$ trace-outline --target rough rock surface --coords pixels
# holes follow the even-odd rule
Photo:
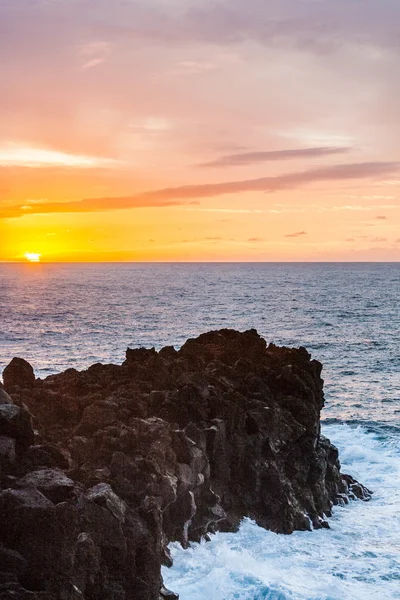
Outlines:
[[[324,402],[320,363],[311,359],[306,350],[270,346],[253,330],[241,333],[225,329],[188,340],[178,352],[170,346],[161,350],[128,349],[122,366],[96,364],[82,372],[71,369],[43,380],[34,379],[32,367],[22,359],[14,359],[4,371],[5,392],[0,398],[0,599],[47,600],[152,600],[177,597],[162,586],[160,564],[171,564],[167,546],[173,540],[185,545],[217,530],[236,530],[245,515],[255,520],[259,525],[281,533],[328,526],[327,519],[334,504],[342,504],[350,498],[370,499],[369,491],[349,476],[341,475],[337,449],[320,434],[320,412]]]

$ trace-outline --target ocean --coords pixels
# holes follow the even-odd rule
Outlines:
[[[188,338],[209,330],[227,327],[243,330],[254,328],[267,340],[283,346],[305,346],[324,366],[326,405],[322,413],[323,431],[339,448],[343,471],[347,471],[375,492],[370,503],[354,502],[343,508],[337,507],[330,521],[331,529],[280,535],[263,530],[247,519],[236,534],[218,533],[208,543],[194,544],[187,550],[171,544],[174,566],[162,572],[167,586],[179,593],[182,600],[400,600],[400,271],[399,263],[333,263],[159,264],[0,264],[0,370],[16,355],[30,361],[39,377],[72,367],[83,369],[95,362],[123,362],[126,347],[180,345]]]

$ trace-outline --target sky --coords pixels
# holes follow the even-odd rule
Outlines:
[[[26,255],[40,255],[41,262],[88,261],[400,261],[400,68],[400,0],[147,0],[0,0],[0,261],[27,261]]]

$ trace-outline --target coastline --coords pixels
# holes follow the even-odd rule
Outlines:
[[[14,404],[8,409],[20,425],[8,439],[15,440],[15,455],[8,453],[0,502],[6,546],[28,562],[28,572],[35,572],[35,582],[25,573],[16,584],[28,584],[40,593],[59,595],[77,587],[81,596],[108,598],[134,598],[158,600],[162,586],[160,564],[171,564],[167,543],[178,540],[184,547],[216,531],[236,531],[244,517],[250,517],[263,527],[282,533],[325,527],[333,504],[344,503],[351,497],[371,498],[368,490],[347,476],[341,476],[336,448],[320,434],[320,412],[324,401],[320,366],[303,348],[296,350],[268,345],[253,329],[244,333],[221,329],[187,341],[179,352],[170,347],[160,350],[130,349],[122,366],[97,364],[82,372],[72,370],[37,381],[29,364],[15,360],[4,372],[4,382]],[[26,551],[21,545],[38,510],[46,523],[57,515],[50,538],[40,534],[40,526]],[[32,413],[38,434],[32,439],[24,406]],[[63,551],[55,552],[54,543],[61,535]],[[83,556],[83,572],[75,559]],[[60,571],[66,574],[61,583],[56,576]],[[15,527],[20,532],[15,549]],[[20,519],[21,506],[26,517]]]

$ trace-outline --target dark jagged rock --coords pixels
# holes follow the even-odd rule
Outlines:
[[[23,488],[34,488],[41,492],[45,496],[54,503],[57,503],[65,501],[71,496],[74,490],[74,483],[70,478],[66,476],[64,472],[56,468],[51,469],[43,468],[27,474],[17,482],[17,485]]]
[[[351,476],[347,474],[342,475],[342,480],[345,490],[346,494],[352,499],[357,498],[368,502],[371,498],[372,492],[367,488],[358,482]]]
[[[0,396],[0,598],[41,600],[159,600],[178,597],[163,587],[160,571],[161,564],[171,565],[168,542],[179,541],[184,547],[218,530],[235,531],[245,515],[255,520],[259,525],[283,533],[327,526],[333,505],[348,502],[350,498],[370,499],[370,492],[349,476],[341,475],[337,449],[320,432],[320,412],[324,404],[321,364],[311,358],[306,350],[270,346],[254,331],[220,330],[187,341],[178,352],[170,346],[159,351],[129,348],[122,366],[97,364],[82,372],[71,369],[43,380],[35,380],[31,366],[21,359],[14,359],[3,373],[6,390],[15,404]],[[31,417],[37,432],[35,437]]]
[[[14,357],[7,367],[3,370],[3,379],[6,392],[11,393],[19,388],[29,389],[33,387],[35,383],[35,375],[32,367],[25,359]]]
[[[0,435],[9,437],[15,439],[16,443],[16,446],[21,452],[29,448],[34,442],[34,433],[32,427],[30,414],[24,409],[14,405],[15,404],[2,404],[0,407]]]
[[[5,404],[12,404],[13,402],[11,396],[6,392],[1,383],[0,384],[0,405]]]

